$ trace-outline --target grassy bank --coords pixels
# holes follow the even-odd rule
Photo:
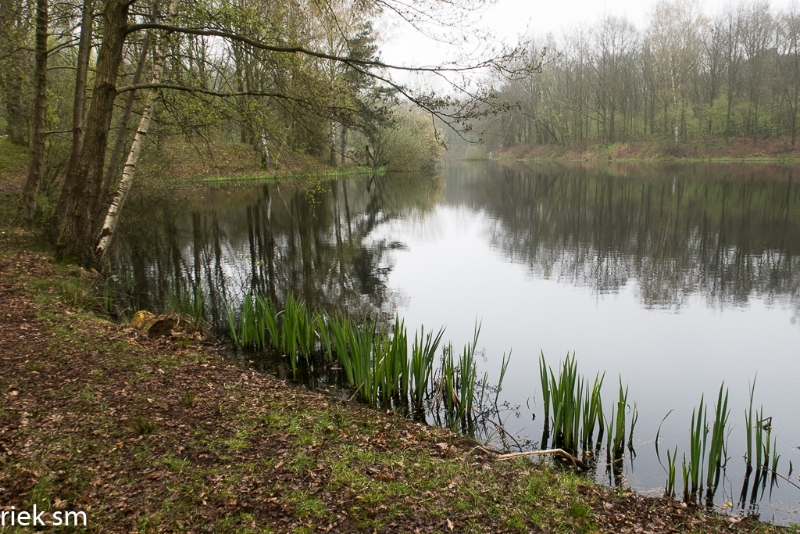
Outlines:
[[[792,147],[788,139],[760,139],[755,143],[750,139],[739,139],[727,141],[721,140],[680,143],[677,147],[673,142],[636,142],[628,143],[572,145],[519,145],[490,153],[493,159],[552,160],[621,160],[640,161],[644,160],[727,161],[759,161],[796,163],[800,162],[800,143]],[[489,157],[489,152],[473,150],[466,152],[464,157]]]

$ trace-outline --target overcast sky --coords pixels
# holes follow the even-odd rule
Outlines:
[[[605,2],[594,0],[549,0],[545,1],[515,0],[498,0],[493,6],[488,8],[473,21],[474,26],[487,29],[508,45],[512,46],[517,43],[520,35],[543,37],[549,32],[558,37],[565,31],[583,24],[592,24],[607,14],[626,17],[640,30],[645,28],[656,0],[610,0]],[[394,21],[379,28],[385,41],[382,51],[382,57],[387,63],[413,65],[437,63],[446,57],[451,57],[457,50],[436,44],[409,27]],[[709,16],[720,12],[729,0],[701,0],[699,4],[701,12]],[[774,10],[786,8],[792,0],[773,0],[770,4]],[[407,77],[399,76],[406,81]]]

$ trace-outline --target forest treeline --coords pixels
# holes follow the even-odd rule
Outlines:
[[[59,256],[73,258],[85,266],[99,266],[111,242],[121,210],[143,157],[187,142],[200,152],[224,145],[249,148],[250,159],[269,171],[291,155],[310,165],[356,164],[402,170],[420,169],[436,165],[443,149],[435,121],[460,127],[493,106],[491,89],[466,93],[462,75],[484,67],[508,73],[521,64],[516,50],[479,54],[458,63],[420,67],[386,65],[381,59],[375,22],[387,16],[420,31],[431,25],[451,37],[463,31],[463,21],[483,0],[427,0],[411,3],[393,0],[244,0],[212,2],[201,0],[0,0],[0,124],[8,138],[0,142],[30,145],[30,156],[21,210],[26,220],[45,219]],[[452,77],[448,95],[412,89],[392,79],[398,71]]]
[[[793,148],[797,137],[800,94],[800,8],[794,3],[783,9],[774,9],[764,0],[731,1],[713,16],[703,16],[698,3],[687,0],[662,0],[654,6],[648,25],[639,29],[624,17],[608,15],[590,25],[580,26],[561,35],[535,39],[528,48],[529,58],[542,61],[541,71],[515,81],[499,81],[498,96],[512,104],[512,112],[487,119],[482,126],[489,149],[518,145],[586,145],[657,141],[674,145],[709,140],[749,139],[754,143],[766,138],[784,138]]]

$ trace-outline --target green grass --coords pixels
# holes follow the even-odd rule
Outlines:
[[[327,178],[334,178],[346,176],[363,175],[368,175],[372,172],[370,168],[359,166],[349,166],[332,169],[323,169],[315,171],[287,173],[273,173],[269,172],[259,173],[249,173],[227,176],[216,176],[206,177],[201,180],[206,183],[211,185],[237,183],[249,184],[257,182],[269,182],[287,179],[314,178],[320,177]],[[378,176],[386,175],[386,168],[381,166],[378,170]]]
[[[9,176],[25,174],[28,165],[29,151],[28,147],[24,145],[17,145],[12,143],[7,139],[0,139],[0,179]]]

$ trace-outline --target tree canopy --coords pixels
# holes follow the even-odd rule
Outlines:
[[[227,0],[212,2],[201,0],[87,0],[50,6],[47,0],[38,0],[35,6],[2,2],[0,16],[5,23],[0,60],[9,65],[2,82],[7,130],[16,142],[24,141],[26,100],[36,111],[30,124],[31,165],[23,202],[25,217],[34,218],[38,190],[62,183],[50,227],[60,255],[74,258],[86,267],[101,265],[151,129],[207,143],[221,137],[254,147],[266,168],[276,164],[286,150],[298,151],[329,164],[365,160],[366,154],[348,143],[348,132],[356,132],[373,144],[373,151],[390,146],[406,146],[381,131],[401,124],[414,130],[427,123],[421,113],[461,129],[493,106],[494,91],[469,81],[475,73],[499,72],[507,76],[530,68],[517,60],[519,50],[489,50],[440,65],[390,65],[381,59],[376,21],[387,16],[435,39],[454,39],[471,10],[482,7],[484,1],[427,0],[409,3],[398,0],[285,0],[275,1]],[[446,80],[447,91],[415,90],[395,79],[400,71],[436,76]],[[48,178],[41,163],[56,146],[61,146],[60,167]],[[35,77],[13,66],[30,64],[35,56]],[[72,141],[49,142],[72,133]],[[400,111],[408,104],[415,106],[418,112]]]

